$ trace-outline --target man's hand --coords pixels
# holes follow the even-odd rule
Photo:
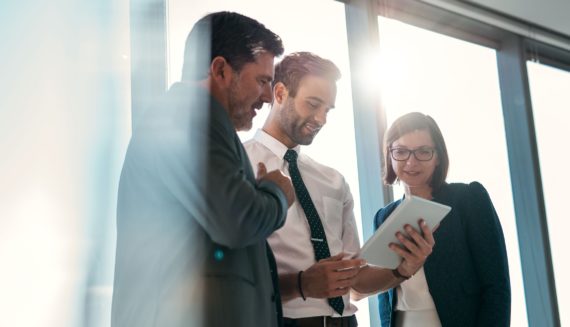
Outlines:
[[[357,259],[343,260],[344,252],[334,256],[321,260],[310,267],[302,273],[302,286],[303,292],[306,297],[319,298],[328,298],[341,296],[349,292],[355,281],[355,277],[359,272],[361,268],[366,262],[361,259]]]
[[[407,237],[400,232],[396,233],[396,236],[403,245],[403,247],[393,243],[390,246],[391,249],[403,258],[403,260],[400,265],[396,268],[401,275],[408,277],[413,275],[421,268],[432,251],[435,242],[432,233],[426,223],[422,220],[420,220],[419,225],[422,232],[423,236],[409,225],[405,225],[404,229],[408,235]]]
[[[276,184],[284,193],[286,197],[289,208],[294,202],[295,198],[294,189],[292,184],[290,178],[286,176],[279,170],[275,170],[268,172],[265,165],[261,161],[258,165],[257,180],[259,181],[263,180],[267,180],[271,181]]]

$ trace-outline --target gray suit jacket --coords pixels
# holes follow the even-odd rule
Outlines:
[[[112,327],[173,326],[277,326],[279,322],[276,312],[280,311],[279,295],[270,270],[272,255],[266,244],[266,237],[283,225],[287,210],[286,195],[272,182],[257,183],[246,154],[225,110],[203,90],[177,82],[159,105],[147,111],[135,130],[127,152],[120,180],[117,219],[117,248],[112,313]]]

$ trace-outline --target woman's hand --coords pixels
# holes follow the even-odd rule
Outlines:
[[[404,246],[393,243],[389,244],[391,249],[404,259],[396,269],[401,275],[408,278],[415,274],[423,265],[428,257],[432,252],[433,247],[435,243],[432,232],[423,219],[420,219],[419,224],[422,234],[420,233],[409,225],[405,225],[404,229],[407,235],[397,231],[396,236],[403,245]]]

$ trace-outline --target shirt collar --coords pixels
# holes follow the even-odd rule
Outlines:
[[[282,159],[289,148],[288,148],[282,143],[278,140],[261,129],[256,131],[254,139],[266,147],[278,157]],[[301,149],[300,144],[291,149],[295,151],[299,154]]]

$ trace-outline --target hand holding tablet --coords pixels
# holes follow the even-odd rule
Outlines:
[[[415,196],[410,196],[405,198],[401,204],[396,208],[368,241],[364,245],[361,249],[358,257],[366,260],[368,264],[378,266],[384,268],[395,269],[400,263],[402,258],[388,247],[390,243],[401,244],[395,234],[404,230],[404,226],[408,224],[417,228],[419,219],[423,219],[429,228],[432,231],[450,211],[451,207],[447,206]]]

